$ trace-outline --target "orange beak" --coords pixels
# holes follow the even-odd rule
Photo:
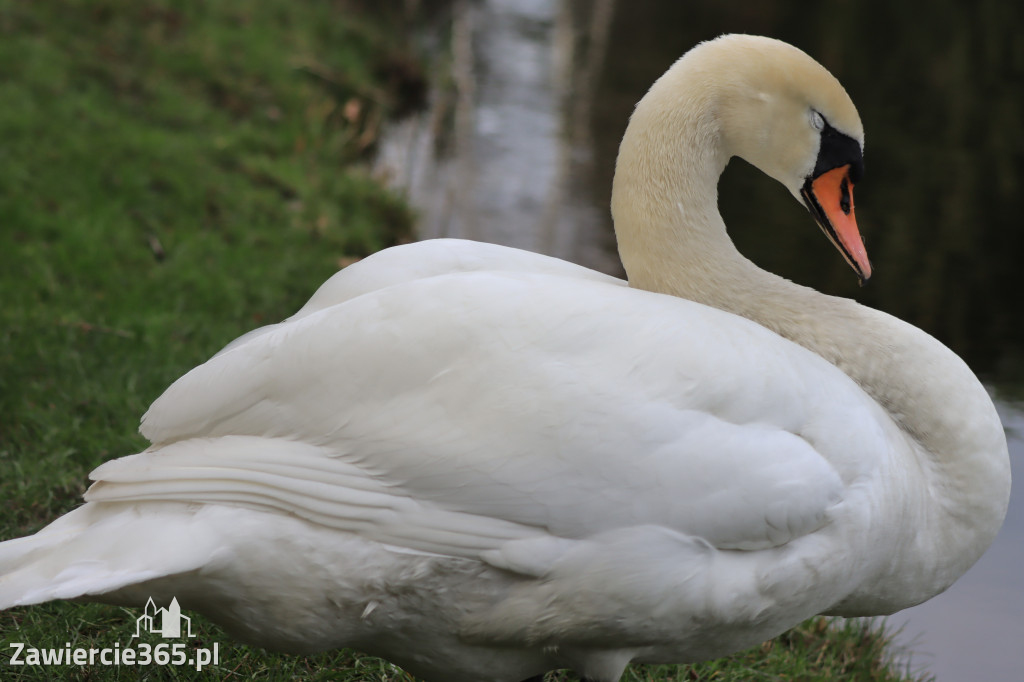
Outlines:
[[[802,193],[808,208],[821,228],[855,271],[862,284],[870,278],[872,271],[870,262],[856,223],[853,198],[853,184],[850,178],[850,165],[844,165],[827,171],[805,183]]]

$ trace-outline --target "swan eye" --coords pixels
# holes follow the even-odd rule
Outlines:
[[[810,122],[813,128],[817,130],[822,130],[824,127],[824,119],[822,115],[818,112],[814,110],[811,110],[810,115]]]

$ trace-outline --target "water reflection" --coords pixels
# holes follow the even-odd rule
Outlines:
[[[550,254],[610,272],[620,269],[606,219],[607,200],[594,196],[594,155],[588,118],[613,4],[610,0],[598,0],[581,8],[547,0],[484,0],[455,3],[451,31],[449,78],[433,94],[429,112],[400,122],[382,140],[379,168],[404,189],[420,212],[420,237],[448,236],[482,240]]]
[[[687,2],[587,0],[484,0],[456,4],[452,34],[451,87],[439,90],[428,115],[406,123],[385,142],[385,167],[402,180],[423,214],[422,236],[464,236],[542,251],[614,273],[621,272],[611,249],[608,205],[615,154],[633,104],[670,63],[696,43],[725,32],[759,33],[787,40],[815,56],[842,81],[857,104],[867,132],[866,177],[856,190],[858,216],[877,273],[864,289],[786,190],[740,161],[730,164],[720,186],[720,208],[740,249],[765,268],[828,293],[856,298],[926,329],[956,351],[1002,396],[1024,398],[1024,289],[1017,274],[1024,238],[1015,204],[1024,164],[1024,42],[1017,37],[1024,13],[1019,3],[934,1],[924,13],[915,5],[883,2]],[[910,639],[921,633],[916,650],[941,682],[968,679],[1015,679],[1024,667],[1024,580],[1024,502],[1016,492],[1006,524],[989,553],[947,593],[897,617]],[[1024,411],[1000,404],[1005,423],[1014,430],[1011,445],[1016,472],[1024,469]]]

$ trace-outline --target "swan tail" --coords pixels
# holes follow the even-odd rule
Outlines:
[[[291,439],[248,436],[188,439],[153,447],[144,452],[104,463],[90,474],[95,483],[85,494],[86,504],[55,521],[35,535],[0,543],[0,609],[61,599],[80,599],[133,604],[142,589],[171,586],[185,590],[192,571],[219,571],[236,553],[245,552],[245,538],[286,538],[300,524],[305,535],[328,529],[338,537],[353,537],[406,551],[475,558],[515,540],[536,536],[537,530],[513,522],[457,511],[418,501],[390,482],[368,473],[333,450]]]
[[[116,592],[130,586],[197,569],[209,561],[214,549],[213,538],[191,521],[189,510],[182,505],[154,505],[141,508],[134,505],[89,503],[65,515],[34,535],[0,543],[0,609],[59,600],[84,598],[89,600],[118,602]]]
[[[95,483],[85,494],[86,503],[32,535],[0,543],[0,609],[64,599],[80,599],[121,603],[139,596],[134,586],[194,571],[207,565],[217,552],[229,552],[232,539],[240,532],[239,519],[224,507],[292,512],[292,507],[301,507],[307,490],[289,490],[288,482],[296,477],[267,474],[255,481],[248,480],[246,466],[257,468],[282,460],[284,470],[294,469],[294,462],[321,459],[319,449],[281,440],[254,438],[189,439],[104,463],[90,474]],[[307,477],[314,478],[321,472],[315,471]]]

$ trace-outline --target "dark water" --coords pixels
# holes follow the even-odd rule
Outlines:
[[[609,187],[615,150],[632,104],[673,60],[697,42],[725,32],[747,32],[773,36],[795,44],[822,62],[844,85],[857,106],[866,130],[866,175],[856,189],[858,219],[877,273],[868,287],[859,288],[842,260],[835,258],[787,192],[741,162],[731,164],[721,185],[721,210],[740,249],[765,268],[821,290],[853,298],[893,314],[929,331],[964,357],[978,373],[1017,395],[1024,384],[1024,286],[1019,259],[1024,250],[1024,223],[1018,204],[1024,160],[1024,44],[1020,32],[1024,11],[1019,3],[928,3],[928,13],[915,3],[863,2],[824,2],[688,3],[644,0],[618,3],[594,114],[602,187]]]
[[[618,274],[607,208],[616,149],[633,105],[672,62],[696,43],[728,31],[765,34],[791,42],[821,61],[844,84],[857,106],[866,130],[866,175],[855,191],[858,219],[876,272],[869,284],[860,289],[852,272],[786,190],[742,162],[731,163],[720,185],[720,208],[740,249],[764,268],[823,291],[852,298],[905,319],[936,336],[963,357],[993,390],[1009,433],[1015,471],[1024,470],[1024,280],[1019,273],[1024,246],[1024,225],[1018,205],[1024,166],[1024,5],[1004,2],[961,3],[937,1],[926,5],[883,2],[685,2],[646,0],[483,0],[454,4],[454,20],[440,31],[453,55],[448,87],[437,88],[430,112],[397,128],[384,145],[383,165],[421,209],[423,236],[463,236],[544,252]],[[1016,488],[1006,524],[989,553],[947,593],[892,618],[913,645],[914,665],[924,665],[942,682],[1024,679],[1024,500]]]

